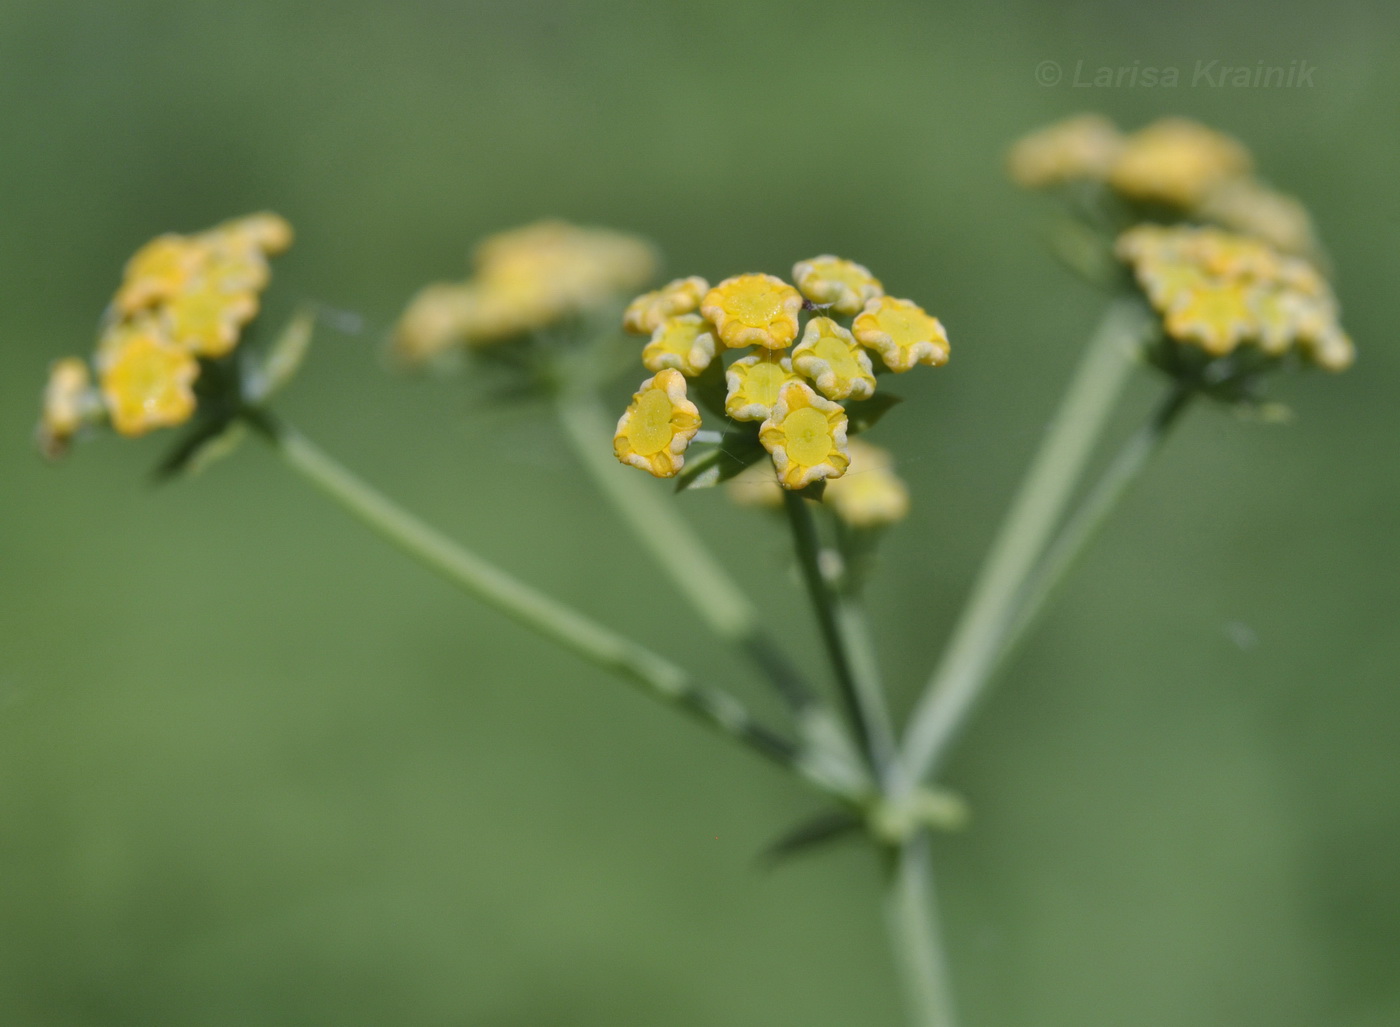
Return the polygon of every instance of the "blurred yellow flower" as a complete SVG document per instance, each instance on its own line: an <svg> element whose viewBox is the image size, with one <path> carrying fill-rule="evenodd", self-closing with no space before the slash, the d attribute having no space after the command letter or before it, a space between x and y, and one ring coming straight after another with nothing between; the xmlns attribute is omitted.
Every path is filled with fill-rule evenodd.
<svg viewBox="0 0 1400 1027"><path fill-rule="evenodd" d="M1235 178L1226 181L1208 192L1193 212L1194 217L1221 225L1228 230L1256 238L1281 252L1306 256L1316 256L1320 249L1310 215L1302 203L1293 197L1273 189L1252 178Z"/></svg>
<svg viewBox="0 0 1400 1027"><path fill-rule="evenodd" d="M667 368L643 382L631 403L618 422L614 439L615 454L620 461L648 472L659 478L673 477L684 465L684 452L701 424L698 408L686 398L686 381L681 372Z"/></svg>
<svg viewBox="0 0 1400 1027"><path fill-rule="evenodd" d="M1249 174L1252 162L1248 151L1234 139L1189 119L1166 118L1152 123L1130 136L1109 171L1109 184L1126 197L1143 202L1164 204L1185 210L1195 207L1215 188L1227 180Z"/></svg>
<svg viewBox="0 0 1400 1027"><path fill-rule="evenodd" d="M883 295L883 286L865 266L830 255L822 255L796 264L793 269L793 281L804 297L816 305L829 307L833 313L843 316L852 316L860 312L868 300Z"/></svg>
<svg viewBox="0 0 1400 1027"><path fill-rule="evenodd" d="M477 277L500 289L541 296L541 314L555 320L601 305L640 287L654 276L658 262L654 248L641 238L613 230L583 227L556 220L545 220L490 236L477 247L473 256Z"/></svg>
<svg viewBox="0 0 1400 1027"><path fill-rule="evenodd" d="M738 505L769 510L777 510L783 507L783 488L779 485L773 463L770 459L762 459L746 468L727 483L726 491L730 499Z"/></svg>
<svg viewBox="0 0 1400 1027"><path fill-rule="evenodd" d="M1300 350L1305 358L1324 370L1338 372L1345 370L1355 362L1355 346L1349 335L1334 323L1324 330L1313 334L1302 334L1299 339Z"/></svg>
<svg viewBox="0 0 1400 1027"><path fill-rule="evenodd" d="M611 230L580 227L560 221L542 221L490 236L473 253L474 274L463 282L428 285L411 300L394 331L393 350L408 363L420 363L455 345L479 346L503 342L604 307L640 287L654 276L658 261L652 245L637 237Z"/></svg>
<svg viewBox="0 0 1400 1027"><path fill-rule="evenodd" d="M843 407L818 395L805 383L797 381L783 385L770 417L761 425L759 439L771 455L779 483L788 490L801 489L818 480L841 477L848 465L846 432L848 421Z"/></svg>
<svg viewBox="0 0 1400 1027"><path fill-rule="evenodd" d="M1110 120L1098 114L1083 114L1050 125L1025 136L1012 147L1008 157L1008 170L1013 181L1026 188L1042 188L1082 179L1103 181L1123 150L1125 137Z"/></svg>
<svg viewBox="0 0 1400 1027"><path fill-rule="evenodd" d="M391 346L394 354L410 364L423 363L450 348L463 342L474 305L474 295L469 286L453 283L439 283L425 286L412 298L394 328Z"/></svg>
<svg viewBox="0 0 1400 1027"><path fill-rule="evenodd" d="M762 421L769 417L782 387L790 382L799 380L789 358L775 351L764 351L734 361L726 371L727 394L725 404L726 413L736 421Z"/></svg>
<svg viewBox="0 0 1400 1027"><path fill-rule="evenodd" d="M210 253L207 245L199 240L175 234L165 234L152 240L137 250L127 263L122 283L115 297L115 305L120 314L129 317L150 306L169 300L188 286Z"/></svg>
<svg viewBox="0 0 1400 1027"><path fill-rule="evenodd" d="M910 370L917 364L939 366L948 362L950 351L949 342L941 322L910 301L884 296L869 301L861 314L854 319L853 336L862 345L879 353L888 369L900 373Z"/></svg>
<svg viewBox="0 0 1400 1027"><path fill-rule="evenodd" d="M84 424L92 410L93 402L91 374L87 365L81 358L69 357L55 362L51 367L43 398L42 412L38 431L39 445L46 456L53 457L61 455L68 443Z"/></svg>
<svg viewBox="0 0 1400 1027"><path fill-rule="evenodd" d="M667 318L657 326L642 353L642 363L650 371L659 371L665 368L673 368L688 376L698 375L707 368L715 356L716 344L711 325L696 313L686 313Z"/></svg>
<svg viewBox="0 0 1400 1027"><path fill-rule="evenodd" d="M101 390L113 427L121 434L135 437L154 429L182 424L193 415L196 405L193 384L199 373L199 364L190 352L176 345L151 322L125 327L111 344L101 374Z"/></svg>
<svg viewBox="0 0 1400 1027"><path fill-rule="evenodd" d="M791 355L792 367L815 384L818 391L831 400L864 399L874 394L876 383L870 358L849 331L830 318L816 316L807 323L802 339Z"/></svg>
<svg viewBox="0 0 1400 1027"><path fill-rule="evenodd" d="M632 300L625 310L623 320L625 330L637 335L650 335L668 318L697 311L709 287L708 281L698 275L672 280L660 289L645 293Z"/></svg>
<svg viewBox="0 0 1400 1027"><path fill-rule="evenodd" d="M1232 351L1249 336L1254 325L1251 293L1244 283L1234 282L1208 283L1179 295L1164 315L1164 324L1169 335L1178 340L1193 343L1211 356L1222 356Z"/></svg>
<svg viewBox="0 0 1400 1027"><path fill-rule="evenodd" d="M294 240L294 233L290 224L277 214L270 212L260 212L226 221L204 235L213 237L214 242L223 242L247 249L255 249L268 256L278 255L289 249Z"/></svg>
<svg viewBox="0 0 1400 1027"><path fill-rule="evenodd" d="M722 345L729 348L738 348L755 345L771 349L784 349L791 345L798 333L798 315L804 306L802 296L796 289L774 276L766 274L745 274L726 279L707 293L701 305L702 314L715 325Z"/></svg>
<svg viewBox="0 0 1400 1027"><path fill-rule="evenodd" d="M226 355L236 347L242 330L257 314L259 307L257 294L252 292L224 292L207 284L196 289L182 292L170 300L165 310L171 341L199 357L215 359Z"/></svg>
<svg viewBox="0 0 1400 1027"><path fill-rule="evenodd" d="M848 442L849 466L845 474L828 482L823 499L844 522L855 528L877 528L895 523L907 517L910 506L908 487L893 469L893 460L888 451L855 437Z"/></svg>

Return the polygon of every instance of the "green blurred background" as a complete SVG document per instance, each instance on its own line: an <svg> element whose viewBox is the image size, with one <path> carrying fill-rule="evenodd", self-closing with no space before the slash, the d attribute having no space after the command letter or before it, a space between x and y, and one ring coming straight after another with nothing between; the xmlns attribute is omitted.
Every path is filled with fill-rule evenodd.
<svg viewBox="0 0 1400 1027"><path fill-rule="evenodd" d="M29 447L38 389L50 359L86 347L124 258L149 236L267 207L292 219L300 241L277 265L270 317L309 297L364 319L359 334L324 333L284 412L357 469L510 568L765 699L689 619L571 463L540 411L485 409L460 384L390 377L378 357L386 327L418 284L460 273L473 238L544 214L632 229L658 240L673 272L719 276L831 251L854 257L944 318L955 344L950 368L909 378L906 403L878 432L913 482L916 514L895 532L873 601L898 703L911 702L1102 301L1052 262L1040 240L1049 209L1003 182L1004 146L1052 117L1099 108L1131 128L1165 112L1193 115L1241 136L1273 182L1308 199L1335 258L1346 319L1363 352L1353 373L1279 382L1298 418L1281 428L1196 411L1093 552L966 739L947 777L975 803L974 829L938 843L954 966L968 1025L1366 1027L1400 1023L1400 630L1396 265L1400 18L1389 4L1001 4L843 3L573 4L9 2L0 7L0 1023L8 1025L837 1025L897 1023L873 859L855 846L765 872L754 854L816 804L805 791L470 602L377 543L254 446L197 480L157 490L144 479L165 440L95 443L55 470ZM713 493L680 501L797 648L814 646L779 529ZM1287 91L1189 86L1195 61L1316 65L1315 86ZM1185 68L1177 89L1074 89L1076 61ZM1132 392L1121 429L1150 404L1154 382ZM1058 87L1036 84L1043 60L1063 66Z"/></svg>

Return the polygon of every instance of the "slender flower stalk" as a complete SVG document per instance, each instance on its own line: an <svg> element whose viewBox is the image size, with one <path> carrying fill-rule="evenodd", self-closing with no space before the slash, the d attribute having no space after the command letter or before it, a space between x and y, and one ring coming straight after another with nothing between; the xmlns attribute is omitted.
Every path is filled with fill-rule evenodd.
<svg viewBox="0 0 1400 1027"><path fill-rule="evenodd" d="M853 800L843 783L822 778L811 763L801 760L792 742L756 721L739 701L727 692L700 683L672 662L515 578L420 521L338 463L299 433L264 414L248 413L249 420L287 464L383 538L468 593L575 654L634 683L651 696L688 713L711 728L845 800Z"/></svg>
<svg viewBox="0 0 1400 1027"><path fill-rule="evenodd" d="M1130 347L1148 325L1138 301L1120 300L1110 307L1089 343L1050 428L988 554L941 659L911 717L903 748L904 781L910 787L925 778L979 695L994 664L1020 589L1059 523L1110 414L1125 385L1132 365Z"/></svg>
<svg viewBox="0 0 1400 1027"><path fill-rule="evenodd" d="M896 849L886 897L886 921L911 1027L956 1027L957 1021L953 1004L949 973L939 931L939 919L935 902L928 833L921 830Z"/></svg>
<svg viewBox="0 0 1400 1027"><path fill-rule="evenodd" d="M807 500L797 491L783 490L784 507L791 527L802 576L812 603L842 701L852 725L862 753L877 777L883 777L886 762L885 749L893 750L890 740L883 739L868 706L867 697L879 690L878 681L858 680L858 666L849 648L849 637L842 631L835 597L822 568L820 539Z"/></svg>
<svg viewBox="0 0 1400 1027"><path fill-rule="evenodd" d="M1193 390L1179 385L1170 389L1154 414L1124 445L1065 525L1026 584L1002 647L1002 659L1012 653L1037 620L1047 601L1082 554L1134 481L1138 478L1196 394Z"/></svg>

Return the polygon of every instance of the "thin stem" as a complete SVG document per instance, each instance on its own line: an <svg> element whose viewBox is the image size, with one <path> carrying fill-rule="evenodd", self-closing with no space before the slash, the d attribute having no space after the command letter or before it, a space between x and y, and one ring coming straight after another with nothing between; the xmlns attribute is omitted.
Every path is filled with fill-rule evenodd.
<svg viewBox="0 0 1400 1027"><path fill-rule="evenodd" d="M934 706L939 729L929 762L929 772L935 771L966 721L976 701L983 695L995 674L1030 630L1051 594L1087 546L1134 480L1139 476L1195 394L1188 386L1174 386L1146 424L1130 437L1069 519L1017 594L1014 604L988 641L989 654L975 687L944 693L940 704Z"/></svg>
<svg viewBox="0 0 1400 1027"><path fill-rule="evenodd" d="M872 752L881 774L881 783L887 792L902 791L893 780L900 770L897 733L887 699L874 640L870 627L863 595L864 568L859 565L868 558L875 537L869 532L850 528L834 517L838 550L842 563L838 581L828 583L837 627L850 661L857 699L862 707L870 734Z"/></svg>
<svg viewBox="0 0 1400 1027"><path fill-rule="evenodd" d="M783 490L784 505L792 531L798 560L842 699L863 755L878 777L883 778L886 765L878 730L872 723L863 695L871 690L869 682L860 680L848 646L849 640L839 623L836 600L821 565L821 547L816 526L806 499L795 491Z"/></svg>
<svg viewBox="0 0 1400 1027"><path fill-rule="evenodd" d="M927 833L920 832L903 843L896 852L886 899L886 921L911 1027L955 1027L956 1022L948 971L939 933Z"/></svg>
<svg viewBox="0 0 1400 1027"><path fill-rule="evenodd" d="M688 673L670 661L513 577L425 524L339 464L303 436L262 413L248 413L247 418L291 468L299 473L377 534L469 594L580 657L631 681L651 696L688 713L706 725L777 764L800 774L826 791L851 799L839 786L818 778L800 758L792 743L754 720L740 702L727 692L696 682Z"/></svg>
<svg viewBox="0 0 1400 1027"><path fill-rule="evenodd" d="M903 749L904 780L911 786L926 778L943 746L979 693L995 659L1005 625L1020 588L1057 525L1108 418L1125 385L1131 365L1129 344L1142 333L1146 322L1137 301L1120 300L1110 307L1085 350L1053 421L988 553L938 666L912 714Z"/></svg>
<svg viewBox="0 0 1400 1027"><path fill-rule="evenodd" d="M583 387L561 391L554 402L559 422L581 465L639 541L715 634L734 645L761 670L791 710L800 714L817 704L817 697L800 672L760 626L757 610L667 498L648 486L655 484L616 462L606 446L613 430L592 388Z"/></svg>
<svg viewBox="0 0 1400 1027"><path fill-rule="evenodd" d="M1178 386L1170 390L1149 421L1130 437L1065 525L1026 584L1002 647L1002 660L1013 651L1036 621L1047 601L1099 531L1107 518L1157 451L1195 394L1190 388Z"/></svg>

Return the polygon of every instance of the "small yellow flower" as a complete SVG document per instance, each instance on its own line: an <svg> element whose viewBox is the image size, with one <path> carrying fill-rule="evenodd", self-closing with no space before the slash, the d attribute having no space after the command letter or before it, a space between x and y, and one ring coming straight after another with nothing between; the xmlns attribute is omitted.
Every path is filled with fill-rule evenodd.
<svg viewBox="0 0 1400 1027"><path fill-rule="evenodd" d="M892 458L888 452L856 437L848 443L849 466L846 473L828 483L823 499L844 522L856 528L877 528L895 523L907 517L910 505L908 489L904 482L894 471Z"/></svg>
<svg viewBox="0 0 1400 1027"><path fill-rule="evenodd" d="M1249 300L1255 340L1261 351L1271 356L1279 356L1287 351L1297 336L1300 317L1300 297L1290 291L1274 288L1261 287L1250 290Z"/></svg>
<svg viewBox="0 0 1400 1027"><path fill-rule="evenodd" d="M888 369L895 372L906 372L918 364L940 366L949 360L950 348L946 333L940 321L912 302L885 296L869 301L864 310L853 322L853 335L860 344L879 353Z"/></svg>
<svg viewBox="0 0 1400 1027"><path fill-rule="evenodd" d="M857 263L830 255L822 255L796 264L793 269L793 281L804 296L815 305L829 306L834 314L852 316L860 312L868 300L883 295L883 286L868 269Z"/></svg>
<svg viewBox="0 0 1400 1027"><path fill-rule="evenodd" d="M661 288L636 297L626 308L623 319L624 327L628 332L640 335L649 335L662 325L669 317L696 312L709 288L708 282L700 276L691 276L671 281Z"/></svg>
<svg viewBox="0 0 1400 1027"><path fill-rule="evenodd" d="M101 373L101 389L114 428L121 434L135 437L154 429L182 424L192 416L196 405L193 384L199 373L199 366L194 356L171 342L152 325L127 327L116 342Z"/></svg>
<svg viewBox="0 0 1400 1027"><path fill-rule="evenodd" d="M1124 136L1111 121L1097 114L1084 114L1055 123L1030 134L1018 141L1008 155L1008 170L1013 181L1026 188L1042 188L1082 179L1103 180L1124 147Z"/></svg>
<svg viewBox="0 0 1400 1027"><path fill-rule="evenodd" d="M791 361L794 369L815 383L817 390L831 400L864 399L874 394L876 383L870 358L849 331L830 318L816 316L807 323L802 340L792 352Z"/></svg>
<svg viewBox="0 0 1400 1027"><path fill-rule="evenodd" d="M1161 203L1186 210L1195 207L1216 187L1227 180L1247 174L1252 164L1248 151L1234 139L1189 119L1169 118L1154 122L1130 136L1108 175L1112 187L1128 198L1150 203Z"/></svg>
<svg viewBox="0 0 1400 1027"><path fill-rule="evenodd" d="M684 452L699 429L701 423L698 408L686 398L686 380L679 371L667 368L643 382L618 423L614 439L615 454L620 461L646 471L659 478L673 477L684 465Z"/></svg>
<svg viewBox="0 0 1400 1027"><path fill-rule="evenodd" d="M82 359L70 357L59 360L52 365L47 385L44 392L41 418L38 431L39 445L46 456L57 457L65 451L69 442L87 420L93 405L92 382L88 366Z"/></svg>
<svg viewBox="0 0 1400 1027"><path fill-rule="evenodd" d="M818 480L841 477L849 463L847 452L847 418L843 407L818 395L805 383L798 381L783 386L770 416L760 428L760 441L771 455L779 483L788 490L801 489Z"/></svg>
<svg viewBox="0 0 1400 1027"><path fill-rule="evenodd" d="M783 489L778 483L773 463L767 459L760 460L746 468L727 483L726 492L732 501L741 506L771 510L783 509Z"/></svg>
<svg viewBox="0 0 1400 1027"><path fill-rule="evenodd" d="M1271 247L1257 240L1204 227L1191 233L1187 244L1189 256L1208 274L1222 277L1271 281L1277 279L1281 270L1279 256Z"/></svg>
<svg viewBox="0 0 1400 1027"><path fill-rule="evenodd" d="M146 308L173 298L189 285L208 256L209 250L205 242L176 234L166 234L153 239L138 250L127 263L122 284L115 298L116 309L123 315L130 316Z"/></svg>
<svg viewBox="0 0 1400 1027"><path fill-rule="evenodd" d="M1252 290L1240 282L1220 282L1205 285L1182 294L1173 307L1166 312L1164 325L1169 335L1178 340L1194 344L1211 356L1223 356L1234 350L1241 342L1250 337L1255 326L1252 308Z"/></svg>
<svg viewBox="0 0 1400 1027"><path fill-rule="evenodd" d="M790 359L774 351L765 351L736 360L726 371L727 394L725 404L726 413L736 421L762 421L769 417L782 389L786 384L799 380Z"/></svg>
<svg viewBox="0 0 1400 1027"><path fill-rule="evenodd" d="M253 248L268 256L275 256L288 250L294 241L294 233L290 224L277 214L270 212L260 212L227 221L205 234L216 242L231 243L246 248Z"/></svg>
<svg viewBox="0 0 1400 1027"><path fill-rule="evenodd" d="M1134 270L1137 281L1156 309L1165 310L1172 308L1184 294L1191 292L1209 283L1209 277L1198 265L1184 261L1153 258L1144 258L1136 264Z"/></svg>
<svg viewBox="0 0 1400 1027"><path fill-rule="evenodd" d="M715 356L716 344L711 325L696 313L686 313L666 318L654 331L651 339L642 352L642 362L647 369L654 372L667 368L673 368L688 376L698 375L707 368Z"/></svg>
<svg viewBox="0 0 1400 1027"><path fill-rule="evenodd" d="M510 291L521 291L540 297L538 319L524 328L544 327L548 322L602 305L619 295L634 291L654 276L658 262L654 247L638 237L611 230L581 227L560 221L541 221L492 236L478 246L473 256L479 279Z"/></svg>
<svg viewBox="0 0 1400 1027"><path fill-rule="evenodd" d="M424 287L410 301L394 329L392 348L395 355L410 364L422 363L463 341L474 298L468 286L454 283L440 283Z"/></svg>
<svg viewBox="0 0 1400 1027"><path fill-rule="evenodd" d="M716 326L721 344L729 349L755 345L771 349L784 349L791 345L798 333L798 314L803 308L803 298L796 289L774 276L765 274L745 274L726 279L707 293L701 305L701 313Z"/></svg>
<svg viewBox="0 0 1400 1027"><path fill-rule="evenodd" d="M1354 363L1356 354L1354 344L1349 336L1335 324L1316 334L1300 336L1299 346L1302 356L1322 369L1332 372L1342 372Z"/></svg>
<svg viewBox="0 0 1400 1027"><path fill-rule="evenodd" d="M184 292L171 299L165 311L171 339L177 345L200 357L215 359L226 355L236 347L242 330L257 314L259 305L256 292L225 292L208 285Z"/></svg>

